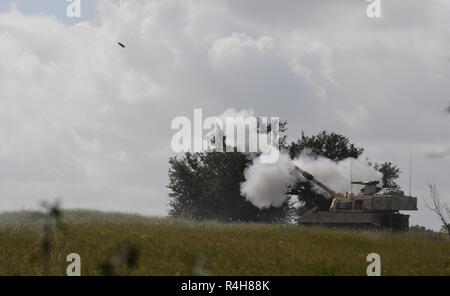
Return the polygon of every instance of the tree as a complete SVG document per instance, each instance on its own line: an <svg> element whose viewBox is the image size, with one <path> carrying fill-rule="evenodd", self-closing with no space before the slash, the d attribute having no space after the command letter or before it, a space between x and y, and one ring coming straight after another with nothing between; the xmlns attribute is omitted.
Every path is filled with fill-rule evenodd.
<svg viewBox="0 0 450 296"><path fill-rule="evenodd" d="M442 230L446 230L446 233L450 235L450 208L447 203L441 201L439 192L435 184L428 184L430 192L430 202L424 199L425 207L432 211L440 220L442 224Z"/></svg>
<svg viewBox="0 0 450 296"><path fill-rule="evenodd" d="M382 180L384 185L384 187L399 189L400 187L396 182L396 181L399 177L401 172L399 168L395 165L390 162L385 162L381 164L377 163L370 164L375 168L375 169L383 174Z"/></svg>
<svg viewBox="0 0 450 296"><path fill-rule="evenodd" d="M433 230L427 229L426 227L418 225L412 225L414 226L410 226L409 229L410 232L422 232L433 233Z"/></svg>
<svg viewBox="0 0 450 296"><path fill-rule="evenodd" d="M241 194L240 189L241 183L245 181L244 170L252 163L252 159L259 155L255 153L240 153L235 151L225 153L219 152L187 153L183 156L170 158L169 180L170 216L199 220L242 221L267 222L281 222L289 220L294 212L288 199L280 208L259 209L245 199ZM280 123L280 133L285 133L286 123ZM281 134L280 139L281 145L285 145L286 137Z"/></svg>
<svg viewBox="0 0 450 296"><path fill-rule="evenodd" d="M356 147L355 144L351 143L347 137L333 132L323 131L314 136L306 136L304 132L302 132L301 137L297 142L292 142L289 148L290 157L294 159L304 152L317 156L322 156L330 159L336 162L350 157L357 158L361 155L364 149L360 147ZM299 214L301 215L307 212L316 210L327 211L331 205L331 201L330 197L321 194L315 191L312 184L307 181L300 181L289 189L289 194L296 195L300 203Z"/></svg>
<svg viewBox="0 0 450 296"><path fill-rule="evenodd" d="M364 149L360 147L356 147L355 144L351 143L348 138L342 135L333 132L323 131L316 135L310 136L306 136L304 132L301 133L301 138L296 142L292 142L289 148L289 152L292 159L298 156L307 149L314 155L328 158L334 161L339 161L350 157L357 158L363 153Z"/></svg>
<svg viewBox="0 0 450 296"><path fill-rule="evenodd" d="M232 152L228 153L213 152L209 153L187 153L181 158L174 157L170 159L169 180L168 188L172 191L168 194L171 199L169 214L174 217L179 217L197 220L207 220L259 222L281 222L289 219L291 212L291 207L288 200L279 208L259 209L245 199L240 192L240 184L245 181L244 170L251 161L245 153Z"/></svg>

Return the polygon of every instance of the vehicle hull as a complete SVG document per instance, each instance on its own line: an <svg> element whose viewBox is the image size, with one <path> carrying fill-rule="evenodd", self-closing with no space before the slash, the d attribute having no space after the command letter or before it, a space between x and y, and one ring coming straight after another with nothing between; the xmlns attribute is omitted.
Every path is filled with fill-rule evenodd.
<svg viewBox="0 0 450 296"><path fill-rule="evenodd" d="M386 229L403 231L407 231L409 228L409 215L406 215L395 212L318 212L299 217L298 222L299 224L310 225L320 225L332 227L345 228L372 229Z"/></svg>

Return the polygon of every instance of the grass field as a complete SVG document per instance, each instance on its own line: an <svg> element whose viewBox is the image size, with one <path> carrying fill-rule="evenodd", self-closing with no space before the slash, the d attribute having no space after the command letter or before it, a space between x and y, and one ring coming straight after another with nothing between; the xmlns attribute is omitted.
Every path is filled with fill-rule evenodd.
<svg viewBox="0 0 450 296"><path fill-rule="evenodd" d="M66 257L68 253L78 253L81 257L83 275L99 275L103 273L101 263L114 254L119 244L125 241L137 248L139 253L137 266L133 268L119 267L116 274L127 275L191 275L195 274L214 275L365 275L367 266L366 255L374 252L381 255L382 275L450 275L450 239L447 235L430 233L391 233L307 228L294 225L195 223L177 220L149 218L132 215L86 211L67 211L64 217L66 227L64 231L56 230L52 236L48 256L42 252L44 214L25 212L0 214L0 275L65 275Z"/></svg>

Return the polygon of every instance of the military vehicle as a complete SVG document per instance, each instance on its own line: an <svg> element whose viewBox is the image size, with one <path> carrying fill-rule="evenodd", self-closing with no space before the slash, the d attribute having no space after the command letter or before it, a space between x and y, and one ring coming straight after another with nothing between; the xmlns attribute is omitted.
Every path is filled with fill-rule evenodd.
<svg viewBox="0 0 450 296"><path fill-rule="evenodd" d="M417 210L417 197L406 196L402 190L391 188L379 188L379 181L353 182L351 183L364 186L358 194L349 193L337 193L315 178L314 176L298 167L296 167L296 173L297 177L306 179L324 190L332 200L330 208L328 212L320 211L307 214L298 219L299 224L314 225L321 225L333 227L370 229L385 229L405 231L409 229L409 215L399 213L399 211L412 211Z"/></svg>

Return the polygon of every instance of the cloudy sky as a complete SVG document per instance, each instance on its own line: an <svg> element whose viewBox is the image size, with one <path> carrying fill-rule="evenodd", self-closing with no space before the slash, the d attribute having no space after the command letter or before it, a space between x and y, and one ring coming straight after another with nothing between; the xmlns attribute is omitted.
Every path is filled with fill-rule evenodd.
<svg viewBox="0 0 450 296"><path fill-rule="evenodd" d="M426 182L436 183L444 200L450 201L450 114L445 112L450 103L450 0L381 0L382 18L369 18L366 14L367 1L361 0L334 1L210 0L177 1L167 0L83 0L80 20L66 17L66 0L2 0L0 4L0 210L34 208L43 200L62 198L64 206L128 211L151 215L166 215L167 160L171 156L170 141L174 131L169 128L175 116L193 117L194 108L202 108L205 116L219 115L228 109L251 110L258 116L277 116L289 122L289 134L292 140L302 130L310 134L326 129L342 133L366 149L366 156L375 161L392 161L403 169L400 185L408 192L410 152L413 156L412 193L420 198L428 196ZM437 228L440 222L421 206L417 213L412 213L412 223ZM117 41L124 43L126 48L118 47Z"/></svg>

